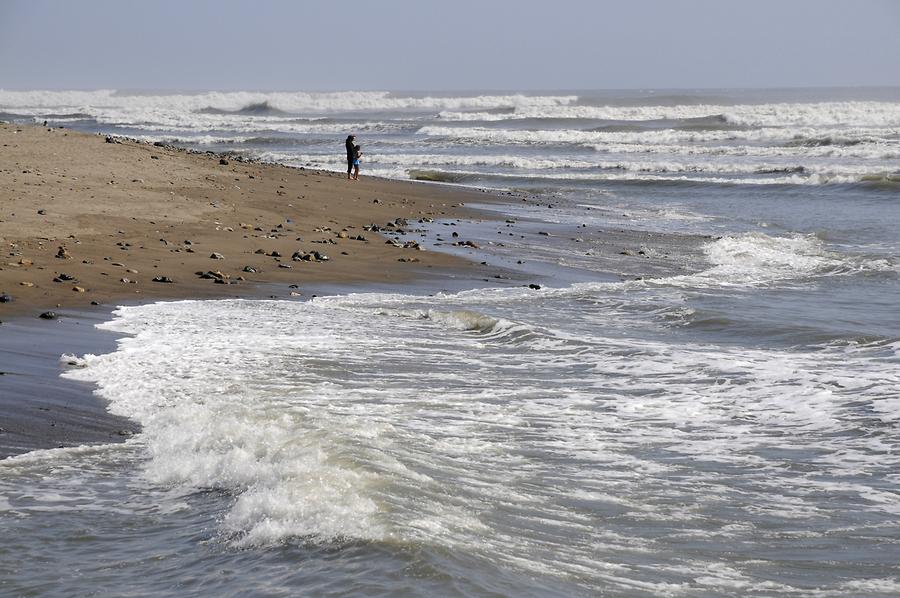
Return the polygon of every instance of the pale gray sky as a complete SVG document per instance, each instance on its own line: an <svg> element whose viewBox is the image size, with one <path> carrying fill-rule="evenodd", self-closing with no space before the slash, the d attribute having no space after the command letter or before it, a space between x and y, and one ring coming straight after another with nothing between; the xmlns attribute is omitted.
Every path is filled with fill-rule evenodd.
<svg viewBox="0 0 900 598"><path fill-rule="evenodd" d="M900 85L900 0L499 0L239 1L21 0L0 0L0 88L10 89L313 90L450 90L495 89L499 90Z"/></svg>

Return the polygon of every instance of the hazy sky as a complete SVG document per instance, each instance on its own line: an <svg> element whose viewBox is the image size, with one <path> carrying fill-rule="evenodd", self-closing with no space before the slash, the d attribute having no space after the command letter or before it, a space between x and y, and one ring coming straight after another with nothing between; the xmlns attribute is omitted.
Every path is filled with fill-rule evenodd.
<svg viewBox="0 0 900 598"><path fill-rule="evenodd" d="M391 90L667 88L900 85L900 0L479 0L259 1L0 0L0 89L126 89Z"/></svg>

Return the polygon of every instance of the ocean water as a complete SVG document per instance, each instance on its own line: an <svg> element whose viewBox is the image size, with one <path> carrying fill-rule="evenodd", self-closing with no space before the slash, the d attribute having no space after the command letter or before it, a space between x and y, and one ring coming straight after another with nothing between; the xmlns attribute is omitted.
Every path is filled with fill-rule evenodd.
<svg viewBox="0 0 900 598"><path fill-rule="evenodd" d="M431 224L427 249L457 251L506 267L509 277L438 292L430 286L335 293L303 301L189 301L120 308L103 327L123 334L116 352L63 357L66 377L92 383L113 412L135 418L144 430L122 445L40 451L0 462L0 591L15 595L169 595L844 596L895 596L900 591L900 359L900 90L839 90L559 92L550 94L220 93L165 95L100 92L0 92L0 119L45 120L83 130L134 136L316 168L343 169L343 138L353 131L364 149L363 173L514 192L508 203L484 205L497 221ZM476 252L438 241L449 224L482 247Z"/></svg>

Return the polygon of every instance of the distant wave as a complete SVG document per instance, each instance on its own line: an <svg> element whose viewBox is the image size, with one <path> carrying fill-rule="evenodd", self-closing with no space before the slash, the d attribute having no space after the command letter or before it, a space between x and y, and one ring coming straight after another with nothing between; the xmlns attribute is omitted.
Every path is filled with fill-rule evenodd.
<svg viewBox="0 0 900 598"><path fill-rule="evenodd" d="M460 111L446 110L439 113L439 119L446 121L484 121L530 119L557 119L561 118L585 120L634 121L704 119L720 119L725 124L752 127L791 126L874 126L881 127L900 126L900 103L857 101L849 102L786 103L754 105L724 105L626 106L592 106L567 104L552 106L518 106L512 112L500 113L481 111Z"/></svg>
<svg viewBox="0 0 900 598"><path fill-rule="evenodd" d="M825 136L832 136L850 140L875 141L880 137L900 135L900 127L879 129L859 128L826 129L806 127L799 128L771 127L749 130L722 130L691 131L667 129L632 132L589 131L569 129L551 130L501 130L482 127L453 127L428 125L420 128L418 134L426 136L443 137L463 142L472 141L502 144L584 144L605 142L643 144L666 143L694 143L732 141L775 142L784 143Z"/></svg>
<svg viewBox="0 0 900 598"><path fill-rule="evenodd" d="M572 95L529 95L525 94L456 96L412 96L379 91L365 92L251 92L247 91L225 92L208 92L193 94L129 94L106 89L94 91L16 91L0 90L0 108L20 107L35 111L65 107L91 107L90 114L106 109L115 109L137 114L163 110L190 113L217 111L238 114L243 110L264 105L266 110L275 110L292 114L341 112L346 111L423 110L464 110L469 109L492 110L525 107L559 106L574 103L579 97Z"/></svg>
<svg viewBox="0 0 900 598"><path fill-rule="evenodd" d="M235 115L268 116L280 116L288 114L288 113L270 105L268 101L264 101L249 104L236 110L228 110L209 106L199 109L197 112L205 114L224 115L234 114Z"/></svg>

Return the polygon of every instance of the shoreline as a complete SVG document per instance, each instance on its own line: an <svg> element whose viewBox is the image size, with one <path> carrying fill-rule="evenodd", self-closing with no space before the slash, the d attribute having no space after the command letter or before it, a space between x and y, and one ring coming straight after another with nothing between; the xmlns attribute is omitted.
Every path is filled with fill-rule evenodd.
<svg viewBox="0 0 900 598"><path fill-rule="evenodd" d="M475 285L485 266L449 252L425 251L425 231L416 227L416 220L492 219L463 206L466 201L491 202L491 195L473 190L364 177L350 182L338 174L255 162L117 138L107 143L106 138L57 128L0 124L0 240L6 253L0 267L0 321L0 413L0 459L33 450L122 441L138 430L132 421L111 415L90 386L62 378L61 355L114 351L117 335L95 329L94 324L110 319L115 305L189 299L306 299L319 288L342 292L409 285L420 290ZM36 318L50 310L52 319Z"/></svg>
<svg viewBox="0 0 900 598"><path fill-rule="evenodd" d="M0 239L8 253L0 262L0 292L14 299L0 304L0 372L0 458L36 449L120 441L135 431L134 423L107 414L106 403L93 395L93 389L61 378L60 355L114 351L116 337L87 325L111 318L113 307L173 300L252 299L305 300L318 294L379 291L413 293L451 292L488 285L537 287L536 283L639 278L672 269L669 260L622 258L620 248L655 243L666 258L671 248L661 236L639 231L599 231L603 273L581 271L500 254L484 248L512 227L543 242L552 240L540 220L510 224L501 206L529 198L517 194L375 178L349 182L340 174L256 162L128 140L107 142L104 137L58 129L0 124L0 179L10 183L0 193ZM21 350L24 342L45 343L28 355ZM47 310L55 312L50 321L36 318ZM327 260L308 258L316 252L329 256ZM159 276L173 282L153 282Z"/></svg>

